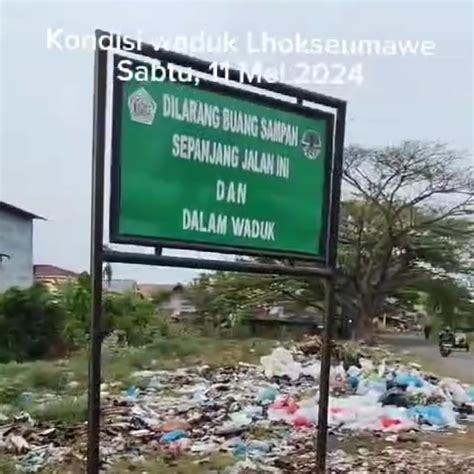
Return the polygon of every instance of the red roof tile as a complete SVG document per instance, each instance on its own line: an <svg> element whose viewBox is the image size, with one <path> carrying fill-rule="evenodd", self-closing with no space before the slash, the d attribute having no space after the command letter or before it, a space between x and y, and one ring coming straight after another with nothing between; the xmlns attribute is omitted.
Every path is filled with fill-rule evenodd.
<svg viewBox="0 0 474 474"><path fill-rule="evenodd" d="M37 277L77 277L80 275L72 271L68 270L52 265L42 264L34 265L34 276Z"/></svg>

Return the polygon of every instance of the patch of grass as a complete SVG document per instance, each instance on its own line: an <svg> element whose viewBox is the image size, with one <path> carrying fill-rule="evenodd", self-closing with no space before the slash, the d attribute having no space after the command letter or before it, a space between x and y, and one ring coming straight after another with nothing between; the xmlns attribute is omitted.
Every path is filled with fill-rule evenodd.
<svg viewBox="0 0 474 474"><path fill-rule="evenodd" d="M234 365L239 362L258 363L260 357L269 353L274 345L275 341L264 339L232 340L223 339L219 340L209 338L184 335L180 337L159 338L152 344L143 348L125 349L115 354L113 358L104 360L104 367L103 372L105 381L119 380L124 381L130 381L129 375L136 370L159 369L171 369L199 364L205 364L213 366L220 365Z"/></svg>
<svg viewBox="0 0 474 474"><path fill-rule="evenodd" d="M40 364L32 370L30 372L24 382L29 382L32 389L43 389L55 391L59 391L63 389L67 382L67 374L63 367L53 366L52 365L45 363Z"/></svg>
<svg viewBox="0 0 474 474"><path fill-rule="evenodd" d="M86 349L73 355L68 361L68 369L72 375L71 380L77 381L79 383L79 387L83 390L87 389L88 381L88 367L89 355Z"/></svg>
<svg viewBox="0 0 474 474"><path fill-rule="evenodd" d="M15 474L17 471L15 465L15 463L13 457L1 454L0 459L0 473L5 474Z"/></svg>
<svg viewBox="0 0 474 474"><path fill-rule="evenodd" d="M11 381L6 380L2 380L2 384L0 386L0 405L10 405L18 403L21 395L25 391L24 386L19 383L15 380Z"/></svg>
<svg viewBox="0 0 474 474"><path fill-rule="evenodd" d="M150 344L144 347L120 348L112 351L104 350L102 374L104 383L121 382L126 386L138 383L130 375L137 370L156 369L167 369L204 364L213 366L235 365L239 362L258 363L260 357L270 352L276 342L268 339L228 339L197 336L185 333L179 336L171 335L167 337L159 336ZM84 350L75 354L69 359L55 362L41 361L37 362L0 364L0 404L16 404L23 392L34 391L52 392L67 396L83 394L88 382L88 353ZM79 384L73 388L67 385L71 381L75 381Z"/></svg>
<svg viewBox="0 0 474 474"><path fill-rule="evenodd" d="M23 392L36 391L50 391L55 392L63 390L67 382L67 372L63 366L55 363L43 361L37 362L0 364L0 404L4 403L7 404L16 403L18 399Z"/></svg>
<svg viewBox="0 0 474 474"><path fill-rule="evenodd" d="M30 411L31 416L36 420L41 421L60 421L67 425L74 425L86 421L87 415L87 399L85 396L79 397L70 397L65 397L38 405L33 405Z"/></svg>

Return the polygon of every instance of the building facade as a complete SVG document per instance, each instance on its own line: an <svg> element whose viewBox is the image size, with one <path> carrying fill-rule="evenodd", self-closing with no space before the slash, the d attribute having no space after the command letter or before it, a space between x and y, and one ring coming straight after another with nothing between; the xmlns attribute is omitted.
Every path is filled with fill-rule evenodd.
<svg viewBox="0 0 474 474"><path fill-rule="evenodd" d="M7 203L0 201L0 293L12 287L26 288L33 284L33 220L43 218Z"/></svg>

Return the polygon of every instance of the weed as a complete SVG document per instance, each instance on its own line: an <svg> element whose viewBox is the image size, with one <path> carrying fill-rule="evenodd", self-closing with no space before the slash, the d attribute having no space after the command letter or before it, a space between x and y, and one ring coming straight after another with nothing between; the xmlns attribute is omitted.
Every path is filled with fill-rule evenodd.
<svg viewBox="0 0 474 474"><path fill-rule="evenodd" d="M36 420L41 421L60 421L67 425L73 425L81 423L85 421L87 416L87 400L85 396L77 397L72 397L70 396L33 406L30 411L31 416Z"/></svg>
<svg viewBox="0 0 474 474"><path fill-rule="evenodd" d="M59 391L64 389L67 382L67 375L64 368L56 366L43 362L37 364L29 373L25 374L26 379L29 383L31 389L45 389L55 391Z"/></svg>
<svg viewBox="0 0 474 474"><path fill-rule="evenodd" d="M17 403L21 395L24 391L24 387L20 383L16 381L6 381L6 380L2 382L6 384L0 386L0 404L10 405Z"/></svg>
<svg viewBox="0 0 474 474"><path fill-rule="evenodd" d="M9 456L2 455L1 457L0 455L0 473L5 474L14 474L17 472L14 460Z"/></svg>

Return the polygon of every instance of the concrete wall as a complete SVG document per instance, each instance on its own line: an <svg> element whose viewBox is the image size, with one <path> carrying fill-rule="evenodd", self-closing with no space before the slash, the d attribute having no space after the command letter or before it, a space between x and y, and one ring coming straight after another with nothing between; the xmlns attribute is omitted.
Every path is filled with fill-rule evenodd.
<svg viewBox="0 0 474 474"><path fill-rule="evenodd" d="M32 285L33 281L33 252L32 248L33 228L33 223L32 219L28 219L0 210L0 253L10 255L9 259L4 258L0 264L0 293L11 287L16 286L24 288Z"/></svg>

